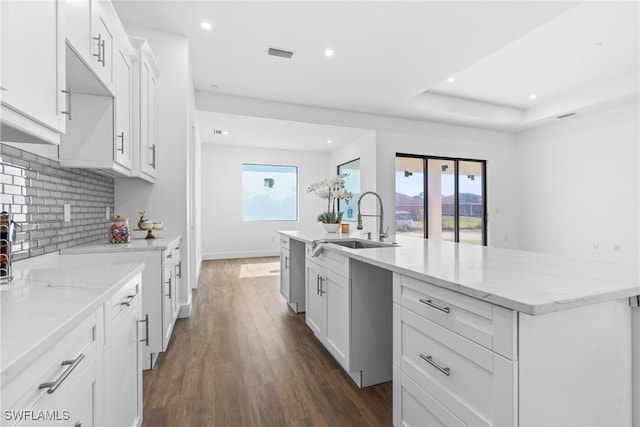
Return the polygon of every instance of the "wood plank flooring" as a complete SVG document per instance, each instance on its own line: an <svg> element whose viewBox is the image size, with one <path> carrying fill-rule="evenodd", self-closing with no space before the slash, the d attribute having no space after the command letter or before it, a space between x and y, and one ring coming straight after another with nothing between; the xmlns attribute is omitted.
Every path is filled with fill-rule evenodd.
<svg viewBox="0 0 640 427"><path fill-rule="evenodd" d="M144 426L215 426L219 427L272 426L392 426L392 382L363 389L358 388L317 340L305 323L304 313L296 314L289 309L279 291L278 257L204 261L198 288L193 293L192 318L178 319L168 349L159 359L155 369L144 372ZM260 275L260 266L269 275Z"/></svg>

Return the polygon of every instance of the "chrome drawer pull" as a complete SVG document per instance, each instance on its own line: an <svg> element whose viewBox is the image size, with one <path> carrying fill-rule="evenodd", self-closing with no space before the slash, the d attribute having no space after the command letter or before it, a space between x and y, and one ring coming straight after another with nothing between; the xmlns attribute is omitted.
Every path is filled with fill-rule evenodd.
<svg viewBox="0 0 640 427"><path fill-rule="evenodd" d="M144 322L145 324L145 331L146 333L145 338L140 340L140 342L145 342L147 347L148 345L149 347L149 314L146 314L144 320L139 320L139 322Z"/></svg>
<svg viewBox="0 0 640 427"><path fill-rule="evenodd" d="M450 313L450 307L446 307L435 304L432 300L428 300L421 298L419 300L420 302L429 306L433 308L437 309L446 313Z"/></svg>
<svg viewBox="0 0 640 427"><path fill-rule="evenodd" d="M450 375L450 368L441 366L433 360L432 356L426 356L423 354L419 354L420 359L421 358L430 364L441 372L448 376Z"/></svg>
<svg viewBox="0 0 640 427"><path fill-rule="evenodd" d="M289 257L287 256L285 256L285 263L284 263L285 265L284 266L285 270L289 268L288 261L289 261Z"/></svg>
<svg viewBox="0 0 640 427"><path fill-rule="evenodd" d="M53 382L43 383L39 385L39 389L48 388L47 393L50 394L54 393L56 390L84 358L85 356L82 352L76 359L63 361L60 366L70 365L60 376L57 380Z"/></svg>
<svg viewBox="0 0 640 427"><path fill-rule="evenodd" d="M124 302L121 302L120 305L130 306L134 299L136 298L137 294L133 295L129 295L126 297L130 299L129 300Z"/></svg>

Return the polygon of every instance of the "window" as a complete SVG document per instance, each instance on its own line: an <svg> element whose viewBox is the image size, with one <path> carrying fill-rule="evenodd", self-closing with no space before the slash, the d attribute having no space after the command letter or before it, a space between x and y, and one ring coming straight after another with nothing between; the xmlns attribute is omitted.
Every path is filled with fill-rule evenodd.
<svg viewBox="0 0 640 427"><path fill-rule="evenodd" d="M254 221L298 221L298 174L297 167L293 166L265 165L255 164L242 164L243 191L242 197L243 207L243 221L247 222Z"/></svg>
<svg viewBox="0 0 640 427"><path fill-rule="evenodd" d="M356 159L338 166L338 174L346 174L345 178L345 190L346 190L352 193L352 197L348 204L340 201L338 208L339 212L343 212L342 221L357 221L358 212L357 205L361 190L360 185L360 159Z"/></svg>
<svg viewBox="0 0 640 427"><path fill-rule="evenodd" d="M396 233L442 240L486 245L486 198L485 161L396 154Z"/></svg>

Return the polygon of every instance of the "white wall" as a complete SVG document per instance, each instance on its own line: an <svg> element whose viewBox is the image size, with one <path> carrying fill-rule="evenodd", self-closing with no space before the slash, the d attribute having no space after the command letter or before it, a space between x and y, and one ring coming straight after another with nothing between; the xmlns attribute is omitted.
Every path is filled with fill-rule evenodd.
<svg viewBox="0 0 640 427"><path fill-rule="evenodd" d="M517 134L517 176L520 183L513 194L518 199L521 234L521 248L529 250L565 254L581 257L616 260L637 263L639 255L638 241L639 237L639 112L637 103L597 113L571 118L553 125ZM619 251L614 250L614 245L619 245Z"/></svg>
<svg viewBox="0 0 640 427"><path fill-rule="evenodd" d="M489 227L489 244L493 246L517 247L518 237L518 215L514 198L515 154L514 135L510 133L396 118L369 114L289 104L200 92L196 92L196 109L242 115L370 129L376 130L375 159L376 163L374 173L376 177L375 189L382 197L386 213L395 212L395 152L483 159L487 160ZM393 228L394 222L385 218L385 223Z"/></svg>
<svg viewBox="0 0 640 427"><path fill-rule="evenodd" d="M319 213L326 209L325 202L313 194L306 194L306 188L313 182L328 178L329 164L329 154L317 152L277 150L207 144L202 144L202 242L204 259L219 259L245 257L279 255L278 231L287 230L322 229L316 218ZM298 167L299 203L299 221L278 221L242 222L242 163L274 164Z"/></svg>
<svg viewBox="0 0 640 427"><path fill-rule="evenodd" d="M180 292L181 316L185 311L188 313L191 301L190 270L190 252L188 248L188 162L190 122L189 117L189 92L193 90L190 84L189 71L188 40L184 37L133 26L125 26L129 35L147 39L158 63L160 71L157 100L158 177L155 184L150 184L138 179L115 179L115 206L116 212L129 217L133 224L137 223L138 211L145 210L150 219L163 221L167 230L158 233L179 235L183 237L182 252L184 273Z"/></svg>

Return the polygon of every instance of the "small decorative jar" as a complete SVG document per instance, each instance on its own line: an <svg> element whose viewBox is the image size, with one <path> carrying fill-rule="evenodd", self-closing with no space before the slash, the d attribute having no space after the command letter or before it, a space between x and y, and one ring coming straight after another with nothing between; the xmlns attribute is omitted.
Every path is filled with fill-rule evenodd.
<svg viewBox="0 0 640 427"><path fill-rule="evenodd" d="M130 236L129 219L120 215L117 215L111 219L111 224L109 232L109 242L115 244L130 243Z"/></svg>

